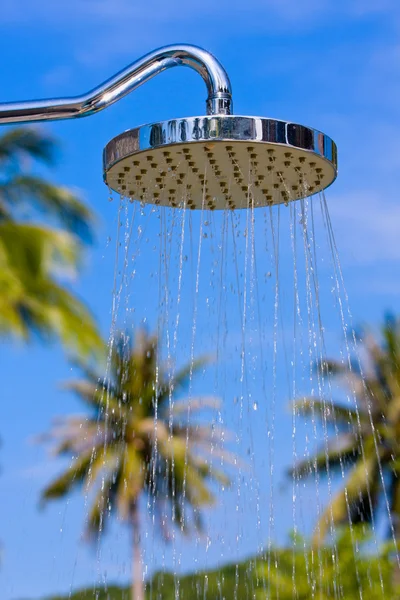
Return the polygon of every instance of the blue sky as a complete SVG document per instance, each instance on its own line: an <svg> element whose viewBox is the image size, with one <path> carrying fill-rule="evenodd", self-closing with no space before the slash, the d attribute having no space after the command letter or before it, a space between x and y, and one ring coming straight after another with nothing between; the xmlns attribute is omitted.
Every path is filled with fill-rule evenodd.
<svg viewBox="0 0 400 600"><path fill-rule="evenodd" d="M3 59L1 101L82 94L156 46L180 42L199 44L214 53L226 68L232 81L235 113L277 117L312 126L329 134L339 147L339 177L327 196L355 323L378 324L385 309L397 310L400 297L399 268L400 263L398 185L400 161L399 110L400 102L400 6L396 0L297 0L230 2L150 2L139 4L126 0L59 0L3 0L0 18L0 46ZM0 575L0 596L5 600L36 597L103 580L127 581L129 574L128 538L124 529L115 523L99 556L79 541L85 511L80 495L38 513L37 504L40 488L60 468L30 439L47 428L55 415L79 411L79 404L59 388L59 382L71 375L71 369L59 347L0 345L2 382L1 459L3 470L0 480L0 536L5 550ZM127 128L156 120L203 113L206 93L202 80L188 69L176 69L163 74L105 112L87 119L42 125L61 140L63 150L61 163L51 177L78 190L99 216L97 243L88 254L83 276L72 285L94 310L106 335L109 329L113 278L117 204L107 202L107 191L102 181L101 151L108 140ZM287 441L291 432L290 412L286 411L287 391L278 374L275 487L283 481L283 469L291 457ZM147 318L154 325L156 311L144 292L157 255L153 253L142 252L136 266L137 274L130 301L135 304L135 319ZM224 558L242 556L254 550L259 542L254 518L241 506L241 531L248 531L236 549L227 538ZM331 313L331 272L328 266L319 273L326 307L325 322L328 344L334 351L339 347L340 323ZM221 554L221 542L214 539L206 555L202 542L184 547L182 569L214 563ZM253 432L258 456L265 450L265 419L270 407L262 406L256 423L251 412L243 425L243 451ZM278 539L284 539L292 506L285 491L275 518ZM229 329L231 354L240 346L240 328L236 326L232 300L226 300L233 328ZM156 566L171 566L171 551L147 544ZM226 524L235 501L232 494L210 519L210 531L219 518ZM290 289L290 252L282 251L281 282ZM227 396L232 399L228 364L219 368ZM256 247L260 270L270 271L272 263L271 255L266 256ZM236 424L237 414L226 405L223 419L231 426ZM204 317L204 336L200 331L197 348L206 347L207 321ZM216 255L204 241L205 265ZM262 312L273 311L270 288L268 293ZM250 484L243 493L250 506L255 493ZM159 225L149 225L149 237L158 235ZM268 227L259 227L259 240L270 234ZM198 385L198 392L211 385L205 378ZM268 501L268 486L263 482L262 499ZM271 332L271 316L264 331Z"/></svg>

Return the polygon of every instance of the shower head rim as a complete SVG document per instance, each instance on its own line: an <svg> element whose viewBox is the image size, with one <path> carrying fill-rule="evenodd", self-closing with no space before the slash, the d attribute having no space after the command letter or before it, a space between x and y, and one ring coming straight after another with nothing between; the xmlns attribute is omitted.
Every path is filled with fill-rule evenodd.
<svg viewBox="0 0 400 600"><path fill-rule="evenodd" d="M319 130L290 121L265 117L241 115L202 115L193 117L176 118L142 125L126 130L108 142L103 151L103 172L105 181L108 170L123 159L136 154L179 144L185 144L223 142L258 143L285 146L317 155L331 164L335 172L335 176L332 182L336 179L338 169L337 160L337 148L335 143L330 137ZM201 120L204 125L211 122L228 123L234 123L233 134L226 136L226 129L223 136L205 137L196 133L196 137L188 136L187 126L192 125ZM302 133L311 135L314 143L308 147L296 139L296 143L290 143L287 138L289 127L298 128L298 139ZM150 143L151 133L157 129L169 134L162 143ZM244 120L251 124L256 135L239 136ZM274 137L273 128L285 129L286 141L278 135ZM264 123L272 129L267 139L261 134ZM186 130L186 140L176 135L179 128ZM120 154L116 146L124 141L124 154ZM175 135L170 133L175 131ZM319 141L319 146L315 140Z"/></svg>

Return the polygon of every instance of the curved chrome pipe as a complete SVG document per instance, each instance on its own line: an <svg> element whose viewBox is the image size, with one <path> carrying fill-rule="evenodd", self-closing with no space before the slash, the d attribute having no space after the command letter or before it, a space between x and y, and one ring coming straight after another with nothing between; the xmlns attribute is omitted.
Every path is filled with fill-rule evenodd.
<svg viewBox="0 0 400 600"><path fill-rule="evenodd" d="M0 103L0 124L67 119L88 116L100 111L122 98L156 75L169 68L182 65L190 67L197 71L206 83L208 93L206 109L208 115L219 114L231 115L232 111L232 96L230 80L225 70L220 63L212 54L198 47L190 45L172 45L161 48L149 53L91 91L81 96L59 99L52 99L24 102Z"/></svg>

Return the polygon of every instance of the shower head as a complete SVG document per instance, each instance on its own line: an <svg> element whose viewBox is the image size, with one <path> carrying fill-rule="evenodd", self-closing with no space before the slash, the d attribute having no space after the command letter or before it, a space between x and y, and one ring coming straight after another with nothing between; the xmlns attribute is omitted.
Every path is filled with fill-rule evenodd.
<svg viewBox="0 0 400 600"><path fill-rule="evenodd" d="M108 186L122 195L149 203L175 207L186 206L192 209L210 208L215 209L256 207L284 203L312 195L328 187L336 179L337 169L336 146L330 138L320 132L300 125L266 118L230 115L213 115L178 119L143 126L126 131L109 142L104 151L104 178Z"/></svg>
<svg viewBox="0 0 400 600"><path fill-rule="evenodd" d="M151 52L88 93L70 98L0 104L0 124L76 118L94 114L114 103L159 73L171 67L182 65L194 69L202 76L207 88L206 116L176 119L142 126L119 135L108 143L103 154L104 179L108 186L122 195L154 204L216 209L271 205L306 197L325 189L335 180L337 172L337 153L334 141L320 132L297 124L266 118L232 115L232 93L228 75L217 59L205 50L191 45L172 45Z"/></svg>
<svg viewBox="0 0 400 600"><path fill-rule="evenodd" d="M218 82L213 88L208 84L207 116L181 118L141 126L122 133L108 143L103 152L104 180L109 187L121 195L147 203L176 207L185 206L195 209L207 208L215 209L256 207L284 203L318 193L330 185L337 176L337 152L335 143L321 132L296 124L267 118L232 115L231 87L228 75L214 57L202 51L201 59L207 67L206 72L218 72ZM193 56L201 50L190 47L190 52ZM204 75L204 70L197 70Z"/></svg>

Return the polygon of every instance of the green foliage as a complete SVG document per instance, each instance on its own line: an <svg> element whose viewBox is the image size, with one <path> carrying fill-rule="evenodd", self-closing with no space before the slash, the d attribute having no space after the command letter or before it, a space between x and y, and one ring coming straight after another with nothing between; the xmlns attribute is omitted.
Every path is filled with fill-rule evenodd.
<svg viewBox="0 0 400 600"><path fill-rule="evenodd" d="M307 600L314 598L321 600L359 600L359 596L383 600L392 600L398 597L400 590L395 590L392 576L393 568L389 545L381 547L378 554L373 553L367 548L371 537L359 527L351 531L347 529L343 530L338 537L335 544L321 547L317 550L301 538L293 539L293 546L285 548L272 548L270 558L257 556L236 565L228 565L216 570L183 576L179 579L168 573L156 573L147 586L146 599L173 600L213 599L264 600ZM89 589L80 591L70 596L71 600L130 600L129 590L124 588L111 587L107 590ZM66 598L54 598L50 600L66 600Z"/></svg>
<svg viewBox="0 0 400 600"><path fill-rule="evenodd" d="M285 599L307 600L313 597L323 600L340 598L344 600L357 600L362 597L392 599L396 597L393 578L393 565L391 553L392 548L388 545L382 546L378 554L375 553L375 548L369 549L364 547L370 542L371 536L364 533L361 525L353 528L341 531L334 544L316 548L307 544L305 540L293 538L293 548L279 550L276 554L278 567L274 568L272 560L270 570L265 564L260 566L258 572L260 576L264 575L267 580L271 599Z"/></svg>
<svg viewBox="0 0 400 600"><path fill-rule="evenodd" d="M47 340L55 336L59 338L68 350L83 356L99 351L102 343L92 316L86 307L68 289L65 284L66 279L75 276L80 263L83 243L91 240L93 218L90 211L75 194L66 188L54 185L43 179L29 173L30 163L38 161L50 166L54 160L55 143L35 129L22 128L5 132L0 138L0 335L7 337L13 336L28 340L35 334Z"/></svg>
<svg viewBox="0 0 400 600"><path fill-rule="evenodd" d="M175 395L186 386L189 372L200 368L205 362L199 361L191 368L185 367L170 378L158 359L157 339L140 330L134 346L125 335L118 335L112 346L109 377L104 378L84 367L85 379L68 383L67 387L72 390L88 405L90 416L70 417L59 421L49 436L56 443L55 454L74 457L69 468L46 488L43 494L44 501L62 498L75 487L79 487L92 498L88 521L88 534L93 535L103 531L108 517L115 512L123 520L132 522L134 510L143 491L149 492L154 499L160 519L160 531L168 540L171 526L179 526L184 533L201 528L201 508L214 503L214 496L207 482L214 481L229 485L229 478L221 469L213 466L210 453L229 461L232 457L221 449L218 443L223 437L223 432L208 425L200 425L195 418L198 411L217 406L214 398L191 399L189 412L188 403L175 400Z"/></svg>
<svg viewBox="0 0 400 600"><path fill-rule="evenodd" d="M54 596L50 598L46 598L46 600L117 600L131 600L130 589L116 586L111 586L106 589L94 589L90 588L78 591L67 596Z"/></svg>
<svg viewBox="0 0 400 600"><path fill-rule="evenodd" d="M325 475L337 471L347 473L345 484L328 505L317 526L316 542L322 540L332 525L365 522L370 522L384 491L383 484L384 480L396 536L400 538L398 527L400 515L400 323L388 315L382 330L382 339L380 343L367 331L360 345L365 361L364 374L357 368L335 360L326 360L318 367L322 375L337 376L348 393L349 403L345 404L320 398L304 398L295 403L296 410L303 415L314 415L327 427L334 425L330 439L323 444L315 456L296 465L293 473L299 477L315 476L316 472ZM387 511L381 512L388 517Z"/></svg>

